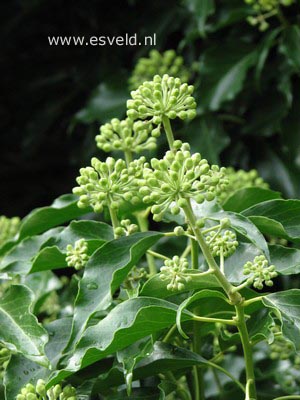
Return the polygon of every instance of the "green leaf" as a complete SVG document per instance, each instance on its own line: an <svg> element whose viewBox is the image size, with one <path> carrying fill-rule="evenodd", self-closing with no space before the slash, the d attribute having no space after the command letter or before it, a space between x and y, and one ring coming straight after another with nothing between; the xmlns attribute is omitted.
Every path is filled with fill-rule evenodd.
<svg viewBox="0 0 300 400"><path fill-rule="evenodd" d="M282 38L282 42L280 46L280 50L287 58L290 64L299 71L300 71L300 31L299 26L293 25L288 27L284 30L284 33Z"/></svg>
<svg viewBox="0 0 300 400"><path fill-rule="evenodd" d="M227 298L226 297L222 292L209 290L202 290L198 292L189 297L179 305L177 312L176 318L176 322L177 328L179 332L185 339L189 339L189 338L182 329L181 324L181 317L183 312L188 306L194 302L202 299L211 298L216 298L220 299L224 301L228 304Z"/></svg>
<svg viewBox="0 0 300 400"><path fill-rule="evenodd" d="M126 110L126 102L128 98L128 91L123 79L120 79L114 84L101 83L96 89L89 100L86 106L76 114L75 119L78 121L89 124L96 121L99 122L106 122L113 118L122 118Z"/></svg>
<svg viewBox="0 0 300 400"><path fill-rule="evenodd" d="M133 381L153 376L170 371L175 371L179 369L189 368L194 365L205 366L209 363L204 358L197 354L187 349L177 347L163 342L158 341L154 344L152 352L149 355L138 362L133 371ZM106 390L112 387L120 385L124 383L124 376L122 370L119 366L115 366L107 373L102 375L96 381L93 389L93 393L105 393Z"/></svg>
<svg viewBox="0 0 300 400"><path fill-rule="evenodd" d="M263 297L263 303L268 307L272 309L277 316L281 319L282 323L282 332L286 338L290 340L294 345L298 352L300 349L300 289L290 289L290 290L274 293L268 295Z"/></svg>
<svg viewBox="0 0 300 400"><path fill-rule="evenodd" d="M48 367L49 361L45 355L44 348L45 344L48 340L47 333L38 322L35 316L29 311L33 302L33 294L27 287L20 285L12 285L8 291L3 296L0 300L0 318L1 322L0 327L0 340L7 347L13 351L22 353L26 357L35 362Z"/></svg>
<svg viewBox="0 0 300 400"><path fill-rule="evenodd" d="M258 59L255 70L255 78L257 82L258 83L261 78L262 72L266 62L268 56L272 47L275 43L275 40L281 30L281 28L277 28L269 31L264 37L258 48Z"/></svg>
<svg viewBox="0 0 300 400"><path fill-rule="evenodd" d="M75 304L74 321L69 346L74 345L84 330L89 320L94 314L97 311L106 309L110 304L114 293L127 276L131 269L140 259L144 255L148 248L152 247L163 235L155 232L146 232L144 233L138 233L109 242L93 254L85 268L83 277L79 285L79 289Z"/></svg>
<svg viewBox="0 0 300 400"><path fill-rule="evenodd" d="M207 18L215 12L215 7L214 0L184 0L193 16L197 21L197 25L200 35L204 37L205 36L206 26L206 22Z"/></svg>
<svg viewBox="0 0 300 400"><path fill-rule="evenodd" d="M257 50L241 42L236 42L233 44L224 44L223 42L221 46L211 48L204 53L202 59L199 69L200 71L201 81L199 90L202 98L201 105L204 109L218 110L225 101L233 100L238 93L242 90L244 81L248 70L257 62Z"/></svg>
<svg viewBox="0 0 300 400"><path fill-rule="evenodd" d="M271 263L276 266L276 271L283 275L289 275L296 274L300 273L300 250L295 248L289 248L278 245L269 245Z"/></svg>
<svg viewBox="0 0 300 400"><path fill-rule="evenodd" d="M102 320L95 325L87 328L77 345L73 356L69 359L66 369L57 373L50 382L51 385L59 381L74 372L102 359L108 355L112 354L126 347L140 339L175 324L177 306L167 301L148 297L130 299L118 305ZM183 320L191 318L186 312L183 316Z"/></svg>
<svg viewBox="0 0 300 400"><path fill-rule="evenodd" d="M213 275L200 276L196 276L190 281L186 283L184 289L180 291L179 290L171 291L167 289L168 282L160 279L160 274L156 274L156 275L152 277L145 283L140 292L140 296L147 296L145 297L151 296L162 299L173 296L179 293L183 293L192 290L210 288L214 288L221 287L219 283Z"/></svg>
<svg viewBox="0 0 300 400"><path fill-rule="evenodd" d="M50 370L37 364L30 360L25 358L22 354L13 354L6 371L5 377L6 397L7 400L15 398L23 386L29 382L36 383L38 379L42 379L47 380L51 372ZM45 347L45 353L48 358L53 369L56 369L59 358L60 359L63 348L66 346L68 340L72 322L71 318L63 318L52 322L46 326L49 337L49 341Z"/></svg>
<svg viewBox="0 0 300 400"><path fill-rule="evenodd" d="M54 269L67 267L66 259L66 248L68 244L74 245L77 240L84 238L88 244L88 254L90 255L97 249L107 242L114 238L113 231L111 226L101 222L91 221L73 221L69 226L62 231L55 241L55 246L48 247L43 247L41 251L37 254L32 263L29 273Z"/></svg>
<svg viewBox="0 0 300 400"><path fill-rule="evenodd" d="M92 210L90 209L79 209L77 206L78 196L67 194L61 196L54 201L51 206L39 208L32 211L28 216L23 219L20 230L18 240L21 240L29 236L36 235L46 231L49 229L86 214Z"/></svg>
<svg viewBox="0 0 300 400"><path fill-rule="evenodd" d="M247 216L259 229L263 233L268 235L281 237L293 241L300 241L300 200L283 200L279 199L277 200L270 200L251 207L244 211L243 210L243 215Z"/></svg>
<svg viewBox="0 0 300 400"><path fill-rule="evenodd" d="M25 239L15 246L6 256L2 261L0 265L2 270L9 273L25 274L67 267L66 259L66 246L70 244L74 245L75 241L84 238L88 243L88 253L91 254L106 242L113 239L113 232L112 227L102 222L90 221L73 221L67 228L55 228L44 233L44 234Z"/></svg>
<svg viewBox="0 0 300 400"><path fill-rule="evenodd" d="M280 193L271 190L255 187L250 187L248 188L242 189L235 192L229 197L223 205L224 211L231 211L239 213L245 210L250 207L262 202L275 199L280 199L281 197Z"/></svg>

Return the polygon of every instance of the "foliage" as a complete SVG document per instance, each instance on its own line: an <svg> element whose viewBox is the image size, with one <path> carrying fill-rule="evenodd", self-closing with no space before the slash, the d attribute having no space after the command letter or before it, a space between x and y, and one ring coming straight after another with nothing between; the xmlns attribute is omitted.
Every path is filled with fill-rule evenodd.
<svg viewBox="0 0 300 400"><path fill-rule="evenodd" d="M7 400L110 399L126 398L187 399L269 399L300 398L300 390L297 375L299 366L300 290L294 288L286 276L298 274L300 262L298 213L300 200L284 200L261 179L256 171L237 171L211 164L187 144L175 138L170 119L194 119L196 111L194 87L168 75L156 76L136 89L127 103L128 112L126 121L112 120L111 125L105 124L96 138L98 144L112 138L114 130L119 136L106 151L113 150L117 140L123 158L92 159L91 166L81 169L73 195L62 196L49 207L33 210L1 247L1 274L3 295L0 302L1 374ZM146 143L149 138L156 144L158 127L169 148L162 157L135 157L137 153L150 151L146 145L137 151L126 139L132 135L134 123L147 128L133 131L138 143ZM284 362L290 366L290 374L283 379L280 372ZM55 269L71 275L70 279L56 277ZM286 349L284 357L279 354L281 345ZM276 290L284 282L284 290Z"/></svg>

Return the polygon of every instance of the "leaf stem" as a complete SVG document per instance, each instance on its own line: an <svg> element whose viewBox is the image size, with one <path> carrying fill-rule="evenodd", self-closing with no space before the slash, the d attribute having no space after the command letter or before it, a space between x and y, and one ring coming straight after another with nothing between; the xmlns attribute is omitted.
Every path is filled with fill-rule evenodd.
<svg viewBox="0 0 300 400"><path fill-rule="evenodd" d="M171 151L172 150L173 150L174 141L174 137L172 129L169 118L167 116L163 116L162 118L162 122L164 127L168 142Z"/></svg>
<svg viewBox="0 0 300 400"><path fill-rule="evenodd" d="M142 213L136 213L135 215L137 219L138 224L142 233L148 231L149 225L147 217L147 215L143 215ZM157 272L157 270L154 258L150 251L148 250L146 254L146 257L149 269L150 275L151 276L155 275Z"/></svg>
<svg viewBox="0 0 300 400"><path fill-rule="evenodd" d="M255 297L251 299L245 300L243 304L245 308L246 307L249 306L249 305L258 301L260 301L266 296L257 296L259 297Z"/></svg>
<svg viewBox="0 0 300 400"><path fill-rule="evenodd" d="M236 319L237 325L239 332L243 349L244 354L246 374L247 386L247 394L249 394L249 399L256 399L255 377L254 372L253 354L252 347L250 341L246 323L244 311L244 305L237 304L235 307L237 316Z"/></svg>
<svg viewBox="0 0 300 400"><path fill-rule="evenodd" d="M210 361L208 361L208 365L212 366L211 367L216 369L220 371L226 375L245 393L245 388L232 374L222 367Z"/></svg>
<svg viewBox="0 0 300 400"><path fill-rule="evenodd" d="M198 270L199 268L199 260L198 256L199 256L198 244L196 240L192 239L191 240L191 255L192 269L194 269Z"/></svg>
<svg viewBox="0 0 300 400"><path fill-rule="evenodd" d="M169 257L165 256L164 255L151 250L148 250L147 253L148 254L154 257L164 260L169 260Z"/></svg>
<svg viewBox="0 0 300 400"><path fill-rule="evenodd" d="M112 223L113 229L115 229L120 226L119 222L116 212L113 208L108 205L109 213L110 213L111 223Z"/></svg>
<svg viewBox="0 0 300 400"><path fill-rule="evenodd" d="M237 326L237 322L234 320L221 319L217 318L204 317L193 315L193 318L191 318L195 321L201 322L216 323L220 323L235 326Z"/></svg>
<svg viewBox="0 0 300 400"><path fill-rule="evenodd" d="M238 304L242 302L242 296L237 292L233 291L234 287L230 283L225 276L220 270L214 258L211 253L209 248L205 241L200 229L196 226L196 218L192 209L190 202L188 202L186 206L182 207L184 212L187 220L190 226L193 231L198 243L207 262L209 266L209 268L213 270L214 274L226 293L229 299L231 300L232 304Z"/></svg>

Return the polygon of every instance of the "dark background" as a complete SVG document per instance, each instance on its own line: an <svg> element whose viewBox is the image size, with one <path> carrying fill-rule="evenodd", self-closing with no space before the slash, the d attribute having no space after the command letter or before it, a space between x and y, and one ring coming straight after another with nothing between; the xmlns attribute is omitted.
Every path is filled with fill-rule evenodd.
<svg viewBox="0 0 300 400"><path fill-rule="evenodd" d="M85 166L93 154L101 155L93 143L100 124L115 116L123 117L125 108L125 100L129 95L127 80L138 58L150 50L145 47L133 47L49 46L47 36L58 35L90 36L136 34L141 36L157 34L157 50L174 48L183 54L187 66L192 67L200 116L190 126L192 144L211 161L246 169L256 167L273 188L281 190L286 196L295 197L300 195L299 171L300 165L300 85L299 80L300 62L297 56L297 35L291 27L299 26L299 4L284 10L287 26L275 18L267 32L260 32L245 21L251 10L240 0L216 1L216 7L204 15L196 0L133 1L121 0L100 1L25 0L2 2L0 7L1 23L0 39L1 43L0 167L0 214L25 216L32 208L49 204L59 195L71 191L80 166ZM214 104L212 99L221 83L231 78L232 82L220 101ZM245 57L252 52L256 54L253 62ZM188 130L184 126L183 135Z"/></svg>

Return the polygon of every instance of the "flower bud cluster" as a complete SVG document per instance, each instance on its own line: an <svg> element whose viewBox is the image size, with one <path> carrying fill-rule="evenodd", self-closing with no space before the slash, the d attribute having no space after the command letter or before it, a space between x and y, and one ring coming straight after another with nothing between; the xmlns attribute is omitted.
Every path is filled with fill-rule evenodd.
<svg viewBox="0 0 300 400"><path fill-rule="evenodd" d="M121 220L120 225L120 226L114 229L114 233L116 238L118 238L124 236L128 236L138 231L138 225L134 224L132 224L130 219L124 219L126 220Z"/></svg>
<svg viewBox="0 0 300 400"><path fill-rule="evenodd" d="M104 206L108 206L113 209L117 209L124 201L128 201L134 204L139 202L138 191L138 179L141 178L145 159L145 157L132 161L127 168L125 161L121 159L117 161L109 156L104 163L94 157L91 161L91 167L81 168L80 173L81 175L77 178L77 182L80 186L74 188L73 193L80 195L78 207L83 208L92 206L95 212L102 212Z"/></svg>
<svg viewBox="0 0 300 400"><path fill-rule="evenodd" d="M141 280L147 278L148 276L148 274L145 268L139 268L135 266L131 269L131 270L127 276L126 280L124 282L124 287L128 289L132 289L136 287Z"/></svg>
<svg viewBox="0 0 300 400"><path fill-rule="evenodd" d="M18 231L20 224L20 220L18 217L8 218L4 216L0 216L0 246L5 242L10 239L13 238Z"/></svg>
<svg viewBox="0 0 300 400"><path fill-rule="evenodd" d="M170 119L174 119L177 117L183 120L188 119L193 119L196 115L196 103L193 95L194 87L183 82L178 78L171 77L166 74L161 77L158 75L154 76L153 80L144 82L137 90L131 92L132 99L127 101L127 113L128 117L134 120L139 119L150 119L153 124L160 126L163 117L165 116Z"/></svg>
<svg viewBox="0 0 300 400"><path fill-rule="evenodd" d="M161 220L164 213L169 209L175 215L179 213L181 208L187 205L188 199L192 198L199 204L206 200L211 201L224 189L227 183L224 172L225 168L220 168L216 165L210 166L206 159L202 159L200 153L191 154L188 143L182 144L179 140L174 143L175 148L180 148L176 151L168 151L163 158L159 160L155 158L151 160L151 167L147 164L144 169L143 178L140 182L140 193L145 203L153 204L151 210L156 221Z"/></svg>
<svg viewBox="0 0 300 400"><path fill-rule="evenodd" d="M295 354L295 350L293 345L290 341L286 340L281 331L281 328L277 325L275 325L272 329L273 333L276 335L274 341L270 345L270 358L273 360L286 360L288 359Z"/></svg>
<svg viewBox="0 0 300 400"><path fill-rule="evenodd" d="M146 121L137 121L135 122L128 118L121 121L115 118L110 121L112 122L104 124L100 128L100 134L95 137L96 141L98 148L99 148L106 152L110 152L116 150L129 151L133 153L139 153L145 150L152 150L156 148L156 138L152 136L157 136L160 132L152 129L152 124Z"/></svg>
<svg viewBox="0 0 300 400"><path fill-rule="evenodd" d="M74 247L70 244L68 244L66 248L67 252L66 261L69 267L73 267L77 270L80 270L85 267L86 264L89 259L89 257L87 253L88 249L88 244L84 239L80 239L75 242Z"/></svg>
<svg viewBox="0 0 300 400"><path fill-rule="evenodd" d="M260 255L255 257L253 262L248 262L244 265L243 269L244 275L251 275L247 280L248 284L253 284L254 287L258 289L263 289L263 285L269 286L273 286L273 282L272 279L278 276L277 272L275 270L275 265L269 265L268 261L264 255Z"/></svg>
<svg viewBox="0 0 300 400"><path fill-rule="evenodd" d="M186 273L188 270L189 265L186 258L181 258L178 256L174 256L173 258L164 262L164 266L160 270L160 279L164 281L170 281L167 285L167 289L171 291L182 290L185 288L185 284L191 280L191 276Z"/></svg>
<svg viewBox="0 0 300 400"><path fill-rule="evenodd" d="M46 385L43 379L38 379L36 386L30 383L26 384L21 390L21 393L17 395L16 400L77 400L76 389L70 385L66 386L63 388L58 384L52 387L46 391Z"/></svg>
<svg viewBox="0 0 300 400"><path fill-rule="evenodd" d="M238 243L235 232L228 230L222 231L220 233L210 232L205 238L206 242L209 246L211 252L214 257L220 256L221 252L224 257L228 257L234 253L238 245Z"/></svg>
<svg viewBox="0 0 300 400"><path fill-rule="evenodd" d="M253 169L249 171L239 170L236 171L233 167L227 167L226 170L226 176L228 180L228 184L226 188L218 195L218 199L223 203L235 192L241 189L252 187L258 187L268 189L269 185L259 176L257 171Z"/></svg>
<svg viewBox="0 0 300 400"><path fill-rule="evenodd" d="M3 375L6 368L8 364L11 354L10 350L1 344L0 345L0 382L3 378Z"/></svg>
<svg viewBox="0 0 300 400"><path fill-rule="evenodd" d="M135 67L129 80L129 86L131 90L137 89L143 82L151 80L155 75L161 75L168 74L171 76L175 76L179 77L182 82L188 82L190 74L187 68L183 65L184 61L182 57L176 54L175 50L168 50L162 53L159 52L155 49L150 51L148 58L144 57L140 58L137 63Z"/></svg>
<svg viewBox="0 0 300 400"><path fill-rule="evenodd" d="M247 4L251 5L254 11L258 15L254 16L250 16L246 19L252 26L258 25L260 31L265 31L269 26L267 19L277 14L280 6L289 6L293 4L295 0L244 0Z"/></svg>

